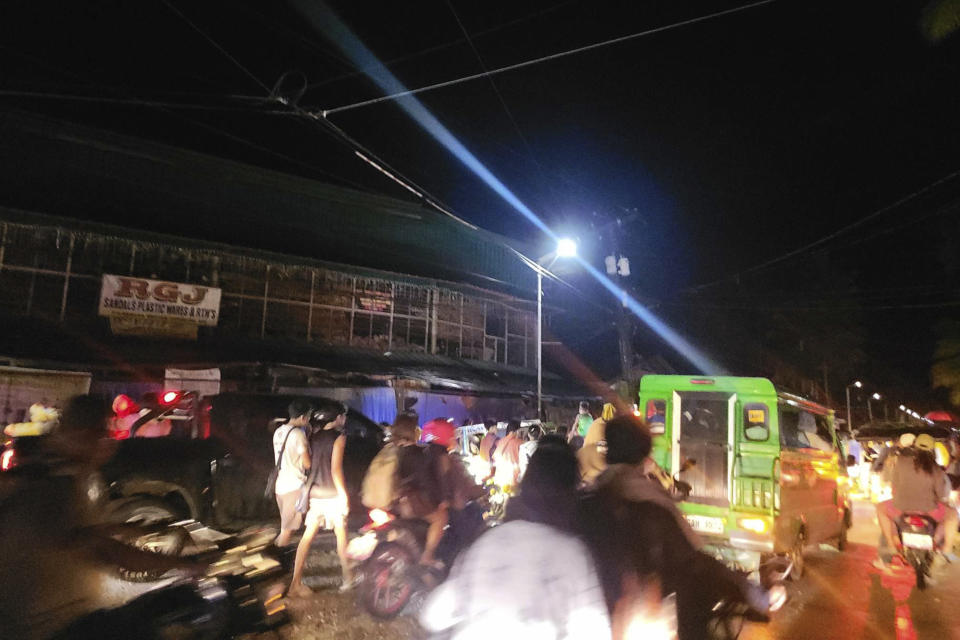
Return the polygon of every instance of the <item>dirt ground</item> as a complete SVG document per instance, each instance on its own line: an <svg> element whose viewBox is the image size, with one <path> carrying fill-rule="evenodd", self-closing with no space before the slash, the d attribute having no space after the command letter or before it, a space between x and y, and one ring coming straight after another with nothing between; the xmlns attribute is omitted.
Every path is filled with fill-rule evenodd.
<svg viewBox="0 0 960 640"><path fill-rule="evenodd" d="M304 582L316 592L309 598L291 598L285 601L293 619L291 623L273 632L246 636L247 640L405 640L424 638L424 633L411 615L402 614L392 621L382 622L373 619L358 607L353 593L341 594L338 590L340 581L337 557L326 541L318 540L307 562Z"/></svg>

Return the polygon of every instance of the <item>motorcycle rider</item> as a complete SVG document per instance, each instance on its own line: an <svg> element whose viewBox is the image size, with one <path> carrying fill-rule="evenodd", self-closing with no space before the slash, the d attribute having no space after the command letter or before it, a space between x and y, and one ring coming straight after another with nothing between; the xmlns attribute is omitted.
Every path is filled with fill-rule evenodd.
<svg viewBox="0 0 960 640"><path fill-rule="evenodd" d="M0 475L0 571L0 636L27 639L46 636L79 615L104 605L97 600L102 594L103 570L121 567L134 571L162 572L176 568L194 575L204 573L205 566L192 560L139 550L115 539L119 534L144 533L135 525L105 522L104 500L108 494L99 470L114 454L117 442L108 438L108 404L95 396L77 396L67 402L59 424L47 438L42 454L23 465Z"/></svg>
<svg viewBox="0 0 960 640"><path fill-rule="evenodd" d="M468 471L457 449L456 431L451 423L443 419L434 419L422 426L421 433L421 443L427 446L435 446L447 452L446 458L440 461L440 482L442 487L443 499L447 506L447 518L449 525L446 531L441 532L441 540L453 535L455 548L462 548L474 536L474 532L483 525L483 510L474 503L486 494L484 489L476 483Z"/></svg>
<svg viewBox="0 0 960 640"><path fill-rule="evenodd" d="M761 613L778 608L786 597L783 587L779 586L767 592L701 551L701 542L660 484L646 476L643 463L650 453L652 441L644 425L635 416L621 416L607 422L605 432L608 468L597 479L595 491L583 501L582 522L585 534L595 553L609 608L613 611L630 609L639 592L629 585L640 583L659 585L663 595L676 593L679 640L692 640L707 637L707 627L715 604L722 599L731 598L744 602Z"/></svg>
<svg viewBox="0 0 960 640"><path fill-rule="evenodd" d="M311 419L311 432L309 440L309 475L298 498L297 511L306 511L305 523L306 528L297 548L292 578L288 593L296 597L306 597L312 595L312 590L302 583L303 568L313 540L319 528L333 529L336 537L337 551L341 563L342 581L341 590L349 589L352 584L349 562L346 556L347 535L346 530L346 517L349 511L349 502L343 471L343 459L346 442L346 437L343 432L346 422L347 408L340 402L327 402L313 412Z"/></svg>
<svg viewBox="0 0 960 640"><path fill-rule="evenodd" d="M397 496L395 508L403 518L416 518L426 520L429 524L423 551L420 561L422 565L431 566L435 564L435 552L449 519L449 503L445 495L443 484L444 469L448 463L445 448L437 445L418 445L419 431L415 416L400 415L391 427L391 440L397 447Z"/></svg>
<svg viewBox="0 0 960 640"><path fill-rule="evenodd" d="M877 513L880 526L887 544L899 554L903 551L896 529L896 522L904 512L924 513L934 519L938 524L935 540L948 556L953 560L953 547L957 531L957 511L947 504L950 490L949 480L942 468L937 465L935 455L935 439L928 434L920 434L913 442L912 455L901 454L890 470L890 479L892 499L877 504Z"/></svg>

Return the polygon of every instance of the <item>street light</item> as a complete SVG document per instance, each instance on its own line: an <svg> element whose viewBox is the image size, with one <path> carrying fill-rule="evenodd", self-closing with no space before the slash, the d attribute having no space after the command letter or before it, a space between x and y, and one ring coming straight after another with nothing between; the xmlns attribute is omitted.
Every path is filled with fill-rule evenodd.
<svg viewBox="0 0 960 640"><path fill-rule="evenodd" d="M569 238L561 238L558 242L556 252L556 257L575 257L577 253L577 246L575 241Z"/></svg>
<svg viewBox="0 0 960 640"><path fill-rule="evenodd" d="M873 420L872 410L871 399L880 401L881 395L875 391L867 400L868 414L870 422L874 421Z"/></svg>
<svg viewBox="0 0 960 640"><path fill-rule="evenodd" d="M542 419L542 327L543 323L542 316L543 272L551 266L560 257L576 257L577 249L576 242L569 238L562 238L558 240L556 250L540 258L537 262L537 346L536 356L537 376L537 420Z"/></svg>
<svg viewBox="0 0 960 640"><path fill-rule="evenodd" d="M852 414L851 408L850 389L851 387L862 388L862 381L857 380L847 385L845 389L847 406L847 420L848 428L852 434L853 433Z"/></svg>

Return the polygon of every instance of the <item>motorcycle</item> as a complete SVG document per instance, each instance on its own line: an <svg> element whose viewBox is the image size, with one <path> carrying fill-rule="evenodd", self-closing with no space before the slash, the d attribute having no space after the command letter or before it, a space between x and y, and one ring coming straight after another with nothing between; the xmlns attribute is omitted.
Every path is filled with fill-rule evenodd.
<svg viewBox="0 0 960 640"><path fill-rule="evenodd" d="M148 640L173 637L192 640L218 640L243 634L268 631L288 623L289 617L282 599L286 571L278 550L272 545L276 531L262 529L235 535L227 535L211 530L196 522L183 522L172 526L185 529L201 550L196 557L210 563L203 577L181 578L168 585L145 594L117 608L95 611L74 622L54 636L54 640L102 640L106 638L139 638Z"/></svg>
<svg viewBox="0 0 960 640"><path fill-rule="evenodd" d="M923 513L908 513L901 514L897 524L904 557L910 566L914 569L916 577L916 585L919 590L925 589L927 581L931 574L932 563L936 552L934 537L938 525L934 519Z"/></svg>
<svg viewBox="0 0 960 640"><path fill-rule="evenodd" d="M428 592L445 578L458 553L469 545L486 528L482 507L471 502L463 511L451 514L451 521L436 551L437 567L427 567L420 563L429 524L424 520L397 518L387 512L376 509L370 512L370 523L361 530L363 534L348 543L346 554L354 565L358 602L372 617L385 620L394 618L413 602L421 602Z"/></svg>

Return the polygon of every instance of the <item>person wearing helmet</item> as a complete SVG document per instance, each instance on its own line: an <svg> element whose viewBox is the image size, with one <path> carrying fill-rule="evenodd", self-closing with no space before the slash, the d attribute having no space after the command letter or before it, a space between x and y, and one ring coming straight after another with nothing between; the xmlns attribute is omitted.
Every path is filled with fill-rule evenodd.
<svg viewBox="0 0 960 640"><path fill-rule="evenodd" d="M935 454L935 439L928 434L920 434L892 467L891 472L892 499L877 504L877 513L883 535L888 545L899 553L901 547L895 524L904 512L925 513L939 523L935 538L951 559L957 528L957 511L946 504L949 494L949 482L943 469L937 465Z"/></svg>
<svg viewBox="0 0 960 640"><path fill-rule="evenodd" d="M447 457L440 466L442 474L441 482L443 495L450 509L457 511L464 509L468 503L480 497L485 491L474 481L457 450L456 430L449 421L441 419L435 419L424 425L421 434L421 443L440 446L448 453Z"/></svg>
<svg viewBox="0 0 960 640"><path fill-rule="evenodd" d="M427 446L434 461L442 499L440 510L443 516L431 520L431 527L438 527L437 521L449 524L445 529L441 527L434 530L435 538L431 538L431 546L435 550L443 538L450 538L454 548L463 548L474 538L476 533L483 525L483 509L476 506L475 501L485 495L484 489L478 485L467 469L457 449L456 430L449 421L439 418L430 421L423 426L421 432L421 443ZM433 563L432 552L427 558L427 564ZM445 456L438 456L441 450L446 452Z"/></svg>
<svg viewBox="0 0 960 640"><path fill-rule="evenodd" d="M309 596L313 591L302 583L302 571L313 540L319 528L333 529L337 543L337 552L340 559L343 583L341 589L348 589L352 584L352 578L346 554L347 537L346 532L346 517L349 511L349 503L343 471L343 461L346 439L343 432L346 422L347 408L340 402L327 402L314 411L310 419L311 430L309 441L310 460L309 475L304 484L297 506L298 512L306 512L304 533L298 545L291 583L288 593L293 596Z"/></svg>

